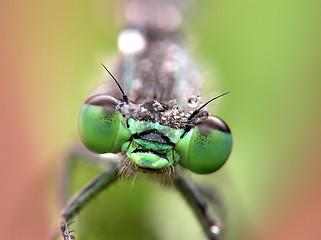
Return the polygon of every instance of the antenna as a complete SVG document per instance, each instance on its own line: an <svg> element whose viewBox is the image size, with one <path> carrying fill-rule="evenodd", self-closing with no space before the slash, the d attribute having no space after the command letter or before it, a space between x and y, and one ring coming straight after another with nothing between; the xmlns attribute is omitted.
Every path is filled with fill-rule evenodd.
<svg viewBox="0 0 321 240"><path fill-rule="evenodd" d="M101 64L108 73L112 78L115 82L120 90L123 96L124 101L127 103L129 103L129 100L127 96L124 92L120 85L116 79L107 68L102 62Z"/></svg>
<svg viewBox="0 0 321 240"><path fill-rule="evenodd" d="M211 102L231 92L226 92L222 94L213 98L201 106L201 107L194 111L188 119L189 120L190 120L198 114L202 108L203 108Z"/></svg>

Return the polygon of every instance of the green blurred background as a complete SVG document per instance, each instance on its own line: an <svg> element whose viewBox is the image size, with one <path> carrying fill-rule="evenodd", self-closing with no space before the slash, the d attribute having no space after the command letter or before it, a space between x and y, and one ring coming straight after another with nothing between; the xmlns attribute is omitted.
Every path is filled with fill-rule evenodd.
<svg viewBox="0 0 321 240"><path fill-rule="evenodd" d="M235 0L223 1L206 0L196 1L186 19L185 31L188 44L204 70L205 80L203 97L208 98L225 91L232 93L211 106L212 112L229 122L234 138L234 148L229 162L218 173L208 176L192 177L219 190L225 198L227 221L226 239L244 239L248 240L265 239L321 239L320 226L321 222L320 151L321 115L320 111L321 41L321 2L309 0ZM78 141L76 125L78 111L88 94L107 77L99 62L113 66L113 57L117 56L117 35L122 26L119 2L115 0L73 1L28 1L17 0L0 2L0 63L1 85L0 92L1 114L0 121L1 181L0 230L2 239L48 239L58 222L59 210L56 204L57 196L57 174L63 154L74 141ZM147 239L202 239L199 227L183 201L176 192L142 181L133 187L126 180L114 186L91 204L88 209L93 209L100 204L110 208L106 209L100 207L94 218L98 218L97 231L105 231L122 239L144 239L141 231L146 231ZM85 211L79 221L84 223L92 212ZM82 239L99 239L93 236ZM98 216L107 215L107 220Z"/></svg>

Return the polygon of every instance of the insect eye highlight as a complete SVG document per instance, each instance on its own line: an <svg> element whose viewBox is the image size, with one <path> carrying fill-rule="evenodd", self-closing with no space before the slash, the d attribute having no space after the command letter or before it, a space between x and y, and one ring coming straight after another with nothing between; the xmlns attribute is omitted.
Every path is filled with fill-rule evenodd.
<svg viewBox="0 0 321 240"><path fill-rule="evenodd" d="M213 116L209 116L208 118L199 121L196 126L192 129L176 144L176 148L180 156L180 164L193 172L201 174L206 174L214 172L220 168L227 160L230 154L232 146L232 138L230 130L223 120Z"/></svg>

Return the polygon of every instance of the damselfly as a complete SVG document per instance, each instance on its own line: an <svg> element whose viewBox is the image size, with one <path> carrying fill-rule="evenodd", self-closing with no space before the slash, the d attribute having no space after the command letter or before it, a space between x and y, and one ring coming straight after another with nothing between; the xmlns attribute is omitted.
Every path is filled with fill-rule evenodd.
<svg viewBox="0 0 321 240"><path fill-rule="evenodd" d="M203 199L204 192L183 175L185 170L200 174L208 174L216 171L225 163L229 156L232 145L232 137L228 127L219 117L209 116L204 109L206 105L224 94L203 103L199 94L200 76L199 72L185 49L181 46L179 33L185 1L179 0L132 0L126 2L125 7L128 26L119 36L119 49L122 54L115 75L117 79L105 68L114 81L104 85L91 95L80 110L78 126L81 139L84 145L95 154L81 151L72 154L71 159L76 155L84 155L90 160L100 164L108 161L112 163L110 168L106 170L93 180L71 199L62 211L61 232L65 240L74 239L67 222L73 218L96 194L102 190L108 191L107 187L121 178L130 178L135 179L140 174L147 175L168 185L172 185L181 193L195 213L208 239L219 239L221 229L211 216Z"/></svg>

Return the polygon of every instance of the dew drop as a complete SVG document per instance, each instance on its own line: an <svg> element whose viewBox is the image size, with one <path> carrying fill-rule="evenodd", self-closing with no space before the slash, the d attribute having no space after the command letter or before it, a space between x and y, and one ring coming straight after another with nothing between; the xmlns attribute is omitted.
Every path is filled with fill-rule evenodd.
<svg viewBox="0 0 321 240"><path fill-rule="evenodd" d="M192 108L195 108L197 106L198 98L195 96L191 96L188 100L188 106Z"/></svg>
<svg viewBox="0 0 321 240"><path fill-rule="evenodd" d="M209 114L207 113L209 112L203 111L199 114L199 118L203 120L207 119Z"/></svg>

